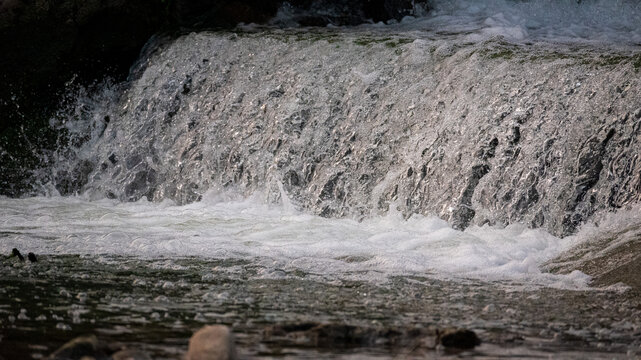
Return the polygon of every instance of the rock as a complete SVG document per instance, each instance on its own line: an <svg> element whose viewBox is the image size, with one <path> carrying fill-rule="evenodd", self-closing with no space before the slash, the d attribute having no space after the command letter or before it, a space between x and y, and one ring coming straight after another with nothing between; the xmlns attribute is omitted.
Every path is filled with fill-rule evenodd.
<svg viewBox="0 0 641 360"><path fill-rule="evenodd" d="M19 257L17 258L21 261L24 261L24 258L17 248L13 248L12 251L12 255L9 257Z"/></svg>
<svg viewBox="0 0 641 360"><path fill-rule="evenodd" d="M36 256L33 252L29 252L28 255L28 260L31 262L37 262L37 260Z"/></svg>
<svg viewBox="0 0 641 360"><path fill-rule="evenodd" d="M460 230L465 229L473 219L476 213L472 206L472 199L474 192L480 181L490 170L489 166L485 164L481 164L479 165L474 165L471 170L467 180L467 185L461 193L459 203L453 212L450 219L453 228Z"/></svg>
<svg viewBox="0 0 641 360"><path fill-rule="evenodd" d="M490 313L495 311L496 310L496 306L493 304L489 304L485 306L482 311L485 313Z"/></svg>
<svg viewBox="0 0 641 360"><path fill-rule="evenodd" d="M107 359L107 355L105 353L102 346L94 335L87 336L78 337L70 341L57 350L48 357L49 360L71 360L94 359L98 360L101 359Z"/></svg>
<svg viewBox="0 0 641 360"><path fill-rule="evenodd" d="M112 355L112 360L151 360L151 357L146 353L140 351L134 350L125 349L117 352Z"/></svg>
<svg viewBox="0 0 641 360"><path fill-rule="evenodd" d="M471 349L476 346L481 344L481 340L477 337L476 333L470 330L462 329L446 329L448 330L439 331L439 343L447 348L467 349Z"/></svg>
<svg viewBox="0 0 641 360"><path fill-rule="evenodd" d="M195 333L191 338L189 342L189 349L185 360L231 360L237 358L233 335L230 329L226 326L218 325L213 326L209 325L202 328Z"/></svg>

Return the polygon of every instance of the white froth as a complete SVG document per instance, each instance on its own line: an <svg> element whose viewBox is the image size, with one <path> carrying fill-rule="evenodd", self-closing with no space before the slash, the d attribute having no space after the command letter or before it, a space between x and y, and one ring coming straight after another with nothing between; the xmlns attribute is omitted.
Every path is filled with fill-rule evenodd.
<svg viewBox="0 0 641 360"><path fill-rule="evenodd" d="M92 201L70 197L44 197L24 199L0 199L0 252L7 254L14 247L39 254L125 255L146 258L193 256L220 259L246 259L273 269L299 270L324 276L357 276L362 279L395 275L427 275L442 278L468 278L492 281L514 281L521 284L570 288L585 287L589 279L585 274L556 275L540 272L539 265L575 244L576 239L559 239L543 231L516 225L505 227L473 227L463 232L452 229L446 222L436 217L414 216L406 220L393 211L384 217L358 222L346 219L330 219L299 213L289 209L264 205L252 200L223 200L209 195L204 201L184 206L177 206L167 202L159 204L142 201L135 203L122 203L108 200Z"/></svg>
<svg viewBox="0 0 641 360"><path fill-rule="evenodd" d="M432 5L433 10L428 16L417 19L407 19L408 25L416 28L429 29L441 32L469 32L470 41L483 37L500 35L513 40L535 39L533 40L610 42L641 44L641 29L638 25L641 21L641 3L635 0L534 0L522 1L500 0L433 0Z"/></svg>
<svg viewBox="0 0 641 360"><path fill-rule="evenodd" d="M400 23L367 25L361 26L381 29L385 31L396 30L412 33L419 37L425 34L430 37L448 34L463 35L466 41L477 42L492 38L501 37L509 41L539 41L569 43L587 43L607 45L641 45L641 4L638 0L451 0L431 0L430 11L413 17L406 17Z"/></svg>

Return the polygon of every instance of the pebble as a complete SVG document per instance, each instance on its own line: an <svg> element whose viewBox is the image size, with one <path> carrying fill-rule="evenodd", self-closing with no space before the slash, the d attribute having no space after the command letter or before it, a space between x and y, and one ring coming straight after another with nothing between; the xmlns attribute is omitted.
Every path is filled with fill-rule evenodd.
<svg viewBox="0 0 641 360"><path fill-rule="evenodd" d="M81 292L77 294L76 297L77 300L82 303L86 302L87 298L87 294L85 292Z"/></svg>
<svg viewBox="0 0 641 360"><path fill-rule="evenodd" d="M56 329L66 331L70 331L71 329L72 328L68 325L63 323L57 323L56 325Z"/></svg>
<svg viewBox="0 0 641 360"><path fill-rule="evenodd" d="M21 309L19 315L18 313L17 319L22 320L30 320L30 319L26 314L26 309Z"/></svg>
<svg viewBox="0 0 641 360"><path fill-rule="evenodd" d="M485 306L482 311L486 313L490 312L494 312L496 309L495 305L493 304L489 304Z"/></svg>

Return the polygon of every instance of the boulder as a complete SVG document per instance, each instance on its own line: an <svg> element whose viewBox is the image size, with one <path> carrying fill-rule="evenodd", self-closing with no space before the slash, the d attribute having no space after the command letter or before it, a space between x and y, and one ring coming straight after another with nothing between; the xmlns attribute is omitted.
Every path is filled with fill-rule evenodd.
<svg viewBox="0 0 641 360"><path fill-rule="evenodd" d="M237 359L233 334L228 327L220 325L209 325L202 328L195 333L190 339L188 352L186 356L186 360L230 360Z"/></svg>

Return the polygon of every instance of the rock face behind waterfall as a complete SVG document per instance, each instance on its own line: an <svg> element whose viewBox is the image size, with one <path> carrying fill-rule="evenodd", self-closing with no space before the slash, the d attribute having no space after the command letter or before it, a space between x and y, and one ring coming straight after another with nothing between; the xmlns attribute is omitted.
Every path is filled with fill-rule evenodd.
<svg viewBox="0 0 641 360"><path fill-rule="evenodd" d="M615 209L641 200L641 94L638 56L585 47L567 53L547 45L514 46L495 41L466 45L450 40L434 41L356 34L270 32L257 34L200 33L181 37L141 59L130 84L117 102L96 109L95 119L110 118L108 124L98 121L92 126L102 128L75 153L76 160L57 170L58 187L63 193L82 190L97 197L172 199L184 204L196 200L209 188L229 188L248 194L260 191L272 202L285 194L293 203L318 215L361 218L383 212L393 205L409 217L412 213L437 214L461 229L473 224L504 224L518 222L547 229L558 235L568 234L598 210Z"/></svg>

